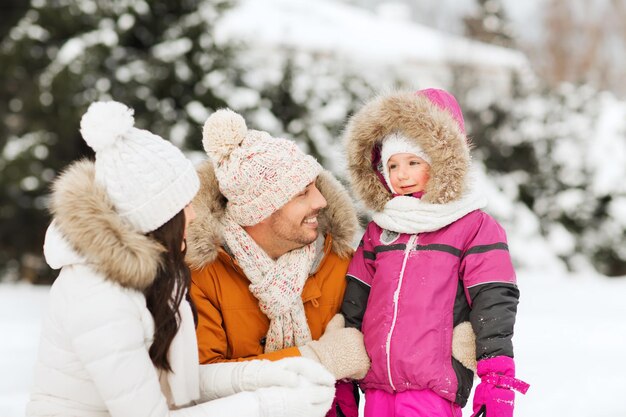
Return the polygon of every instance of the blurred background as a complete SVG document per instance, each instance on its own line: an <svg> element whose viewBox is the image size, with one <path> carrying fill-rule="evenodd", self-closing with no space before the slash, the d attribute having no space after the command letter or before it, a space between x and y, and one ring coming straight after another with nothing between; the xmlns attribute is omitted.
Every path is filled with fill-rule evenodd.
<svg viewBox="0 0 626 417"><path fill-rule="evenodd" d="M490 203L487 210L505 226L523 295L515 338L520 376L534 385L527 396L518 399L518 415L625 416L626 407L618 401L626 386L626 366L619 356L626 346L626 308L620 296L626 289L626 0L409 0L403 1L345 0L2 0L0 11L0 349L0 416L21 415L28 395L41 318L49 286L56 275L42 259L43 238L50 219L46 209L50 184L63 168L77 158L94 156L78 134L79 118L93 100L116 99L134 108L137 124L169 139L197 163L206 158L201 145L201 125L214 110L225 106L243 114L251 127L293 139L345 182L346 175L340 138L346 119L372 95L398 88L414 90L431 87L448 89L459 99L474 146L473 156ZM600 402L590 401L591 394L603 398Z"/></svg>

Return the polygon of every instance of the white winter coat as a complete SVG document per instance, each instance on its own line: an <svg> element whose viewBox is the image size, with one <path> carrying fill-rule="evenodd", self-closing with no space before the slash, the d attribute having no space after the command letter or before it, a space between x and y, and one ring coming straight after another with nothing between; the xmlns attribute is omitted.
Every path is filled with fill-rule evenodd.
<svg viewBox="0 0 626 417"><path fill-rule="evenodd" d="M69 168L56 183L52 198L54 221L47 234L44 250L47 262L53 269L62 269L51 290L48 309L43 319L42 332L31 398L26 411L27 416L135 417L178 416L259 416L258 397L253 393L241 393L198 405L193 405L202 393L206 398L206 392L199 393L199 373L195 335L193 331L179 332L171 346L177 346L177 353L170 349L170 360L177 376L158 373L147 352L152 342L154 323L142 292L151 282L156 273L161 247L149 238L128 229L115 214L104 190L95 183L93 163L83 160ZM173 404L180 405L180 398L189 400L188 407L172 411Z"/></svg>

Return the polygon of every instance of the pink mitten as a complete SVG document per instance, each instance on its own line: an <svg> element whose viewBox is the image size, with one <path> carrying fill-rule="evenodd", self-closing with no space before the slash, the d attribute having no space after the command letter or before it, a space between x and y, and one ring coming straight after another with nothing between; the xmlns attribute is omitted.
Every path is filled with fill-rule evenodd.
<svg viewBox="0 0 626 417"><path fill-rule="evenodd" d="M515 367L513 358L505 356L498 356L479 361L477 365L477 373L481 380L480 384L476 387L473 404L473 417L485 416L486 417L512 417L514 406L514 389L524 395L530 386L528 384L515 378Z"/></svg>

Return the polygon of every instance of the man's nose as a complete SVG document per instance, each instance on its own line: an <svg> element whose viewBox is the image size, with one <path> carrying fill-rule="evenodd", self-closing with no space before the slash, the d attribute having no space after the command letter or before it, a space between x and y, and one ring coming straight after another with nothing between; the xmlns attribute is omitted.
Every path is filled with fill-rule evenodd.
<svg viewBox="0 0 626 417"><path fill-rule="evenodd" d="M327 205L327 201L323 195L321 193L318 188L314 186L312 191L314 191L313 196L312 208L315 210L320 210L326 207Z"/></svg>

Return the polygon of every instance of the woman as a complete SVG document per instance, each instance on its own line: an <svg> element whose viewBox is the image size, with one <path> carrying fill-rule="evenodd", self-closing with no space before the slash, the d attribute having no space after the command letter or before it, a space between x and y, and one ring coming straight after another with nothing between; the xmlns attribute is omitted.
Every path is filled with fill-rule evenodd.
<svg viewBox="0 0 626 417"><path fill-rule="evenodd" d="M61 271L51 290L48 312L43 322L42 334L31 399L27 407L27 415L140 416L323 416L330 406L334 392L334 378L318 364L299 358L272 363L268 361L199 366L195 336L194 315L188 298L189 272L184 262L186 227L195 215L190 202L200 187L193 165L170 143L147 131L134 128L132 110L117 102L93 103L81 121L81 134L96 153L96 162L80 161L68 168L54 184L51 207L54 219L47 232L44 253L50 266Z"/></svg>

